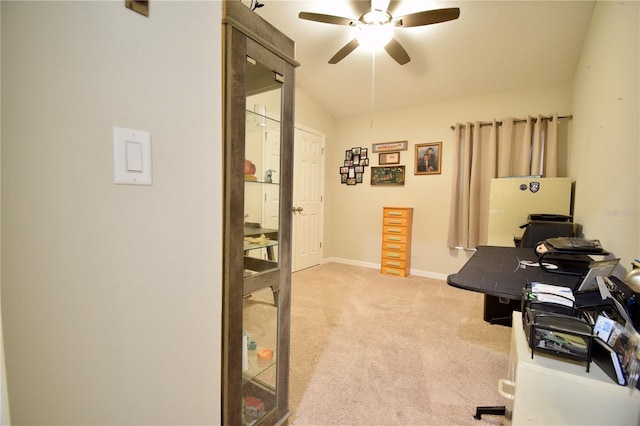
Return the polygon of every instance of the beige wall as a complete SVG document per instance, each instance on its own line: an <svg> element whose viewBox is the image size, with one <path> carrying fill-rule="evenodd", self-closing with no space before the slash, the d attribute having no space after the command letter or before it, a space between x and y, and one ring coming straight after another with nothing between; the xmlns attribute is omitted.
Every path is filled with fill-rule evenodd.
<svg viewBox="0 0 640 426"><path fill-rule="evenodd" d="M459 122L552 113L575 116L572 121L562 121L560 136L566 141L560 150L562 172L575 181L574 221L582 225L585 237L600 239L605 247L622 260L621 266L628 269L630 261L640 255L639 160L639 65L639 2L598 2L573 81L555 86L525 89L434 103L390 112L379 112L374 115L372 128L370 115L337 121L335 138L327 139L325 258L376 267L379 263L382 206L390 205L414 207L414 220L412 268L416 274L443 278L459 269L470 254L446 248L451 183L451 162L452 124ZM408 140L409 150L401 152L401 164L406 165L407 174L405 187L373 187L369 185L370 169L365 172L365 184L353 186L340 185L337 170L344 158L344 150L357 146L370 147L374 142ZM442 175L414 176L413 169L415 144L443 141ZM377 165L377 155L371 154L372 165ZM615 273L624 274L624 268Z"/></svg>
<svg viewBox="0 0 640 426"><path fill-rule="evenodd" d="M640 58L640 2L597 2L573 83L573 135L570 150L570 172L576 181L575 220L585 225L585 237L601 239L604 247L621 259L621 266L629 270L631 260L640 256L640 168L640 120L639 98Z"/></svg>
<svg viewBox="0 0 640 426"><path fill-rule="evenodd" d="M125 9L123 1L95 2L2 2L2 309L11 415L13 424L216 424L220 418L221 286L221 7L219 2L151 2L149 19ZM153 186L113 185L112 126L144 130L152 133Z"/></svg>
<svg viewBox="0 0 640 426"><path fill-rule="evenodd" d="M375 113L372 128L370 115L338 121L336 139L327 143L325 257L345 261L372 266L380 264L382 213L382 206L405 206L414 208L412 255L412 267L414 273L441 278L458 270L468 258L468 252L447 249L447 239L452 181L452 166L451 147L454 132L449 127L457 122L498 119L510 116L516 117L557 112L561 115L571 114L571 102L570 82L564 84L503 92L433 103L394 111ZM370 186L370 167L365 170L365 183L354 186L340 184L338 169L344 159L344 150L357 146L370 148L373 143L408 140L408 150L400 153L400 162L406 166L406 184L402 187ZM414 175L415 144L442 142L442 173L438 175ZM378 165L378 155L371 153L371 166Z"/></svg>
<svg viewBox="0 0 640 426"><path fill-rule="evenodd" d="M300 87L296 87L295 100L295 120L296 124L301 125L323 132L327 138L334 138L336 120L320 105L312 98Z"/></svg>

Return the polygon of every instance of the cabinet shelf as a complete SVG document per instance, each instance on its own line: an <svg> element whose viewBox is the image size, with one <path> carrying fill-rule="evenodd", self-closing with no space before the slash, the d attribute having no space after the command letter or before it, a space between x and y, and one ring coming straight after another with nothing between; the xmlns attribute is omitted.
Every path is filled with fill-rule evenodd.
<svg viewBox="0 0 640 426"><path fill-rule="evenodd" d="M246 241L244 243L244 251L246 252L259 249L273 247L277 246L279 244L278 241L274 240L268 240L267 242L263 243L253 243Z"/></svg>
<svg viewBox="0 0 640 426"><path fill-rule="evenodd" d="M271 182L261 181L249 180L245 179L245 182L248 183L255 184L272 185L279 186L279 183L277 182Z"/></svg>
<svg viewBox="0 0 640 426"><path fill-rule="evenodd" d="M257 349L248 351L248 362L249 368L243 372L243 384L244 384L266 373L271 368L276 366L276 356L275 351L273 358L269 360L261 360L257 357L257 353L264 348L258 347Z"/></svg>
<svg viewBox="0 0 640 426"><path fill-rule="evenodd" d="M265 114L255 112L250 110L246 110L246 114L247 132L257 132L265 130L273 130L280 131L280 123L279 119L270 117Z"/></svg>

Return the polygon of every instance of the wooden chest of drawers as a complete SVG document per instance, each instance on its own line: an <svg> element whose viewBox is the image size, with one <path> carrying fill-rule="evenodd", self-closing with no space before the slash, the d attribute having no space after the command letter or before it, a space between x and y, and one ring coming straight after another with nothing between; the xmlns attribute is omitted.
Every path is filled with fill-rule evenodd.
<svg viewBox="0 0 640 426"><path fill-rule="evenodd" d="M381 265L381 273L388 275L404 277L410 274L411 255L411 232L413 208L397 207L383 207L383 214L382 246Z"/></svg>

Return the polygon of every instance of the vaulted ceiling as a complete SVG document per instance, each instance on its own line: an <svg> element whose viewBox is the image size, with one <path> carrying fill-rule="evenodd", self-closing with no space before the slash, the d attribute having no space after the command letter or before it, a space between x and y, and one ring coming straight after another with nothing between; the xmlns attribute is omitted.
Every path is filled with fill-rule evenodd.
<svg viewBox="0 0 640 426"><path fill-rule="evenodd" d="M336 118L341 118L371 113L372 107L378 112L442 100L522 88L527 88L571 81L576 67L583 41L589 25L595 2L591 1L440 1L414 0L392 1L389 10L395 18L424 10L460 7L460 16L457 20L425 26L395 29L394 37L405 48L412 61L400 66L383 50L374 54L358 48L335 65L328 64L329 59L355 36L350 27L314 22L297 18L300 12L322 13L357 19L368 6L368 2L341 0L300 1L296 0L260 0L264 6L256 9L257 13L296 42L296 58L301 64L296 73L296 84L322 105Z"/></svg>

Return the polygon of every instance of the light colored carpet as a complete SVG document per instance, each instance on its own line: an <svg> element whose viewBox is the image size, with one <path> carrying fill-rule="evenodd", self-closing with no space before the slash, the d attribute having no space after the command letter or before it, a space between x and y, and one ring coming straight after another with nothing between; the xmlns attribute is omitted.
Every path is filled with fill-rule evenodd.
<svg viewBox="0 0 640 426"><path fill-rule="evenodd" d="M486 323L483 319L483 298L481 294L453 288L442 281L412 276L405 278L387 277L372 269L335 263L329 263L292 274L290 408L293 413L289 420L289 425L466 425L511 424L502 416L483 416L481 422L473 418L477 406L499 406L506 402L497 392L498 379L507 377L510 328Z"/></svg>

